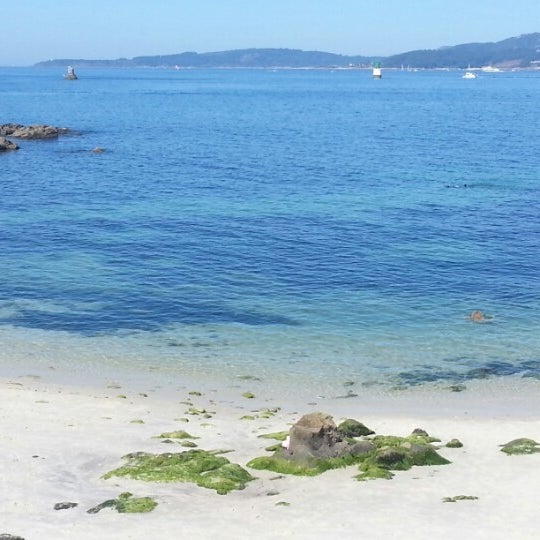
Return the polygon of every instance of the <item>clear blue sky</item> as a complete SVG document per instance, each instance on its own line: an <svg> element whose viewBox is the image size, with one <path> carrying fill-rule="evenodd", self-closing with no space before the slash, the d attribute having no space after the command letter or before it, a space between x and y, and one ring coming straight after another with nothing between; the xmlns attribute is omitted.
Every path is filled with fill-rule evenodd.
<svg viewBox="0 0 540 540"><path fill-rule="evenodd" d="M422 48L435 48L462 43L496 41L521 34L540 31L540 0L116 0L4 0L0 9L2 28L0 35L0 65L30 65L38 61L56 58L110 59L143 55L169 54L187 51L205 52L256 47L280 47L316 50L346 54L387 55Z"/></svg>

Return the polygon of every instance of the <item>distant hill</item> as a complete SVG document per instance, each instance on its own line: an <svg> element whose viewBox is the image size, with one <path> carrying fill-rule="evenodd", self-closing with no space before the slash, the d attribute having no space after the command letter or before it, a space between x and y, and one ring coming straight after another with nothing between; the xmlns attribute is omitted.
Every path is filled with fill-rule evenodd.
<svg viewBox="0 0 540 540"><path fill-rule="evenodd" d="M533 33L507 39L498 42L488 43L473 43L444 47L434 50L419 50L407 52L389 57L384 59L384 66L389 67L398 67L402 65L423 68L465 68L469 66L478 67L485 66L529 68L534 66L533 62L540 62L540 33Z"/></svg>
<svg viewBox="0 0 540 540"><path fill-rule="evenodd" d="M260 49L259 48L204 53L188 52L168 55L135 57L131 59L104 60L58 59L38 63L36 66L54 66L63 65L117 67L172 67L177 66L183 68L270 68L289 67L293 68L314 67L328 68L333 67L348 67L352 64L358 66L368 66L373 62L373 57L359 56L349 56L317 51L305 51L293 49L280 49L272 48Z"/></svg>
<svg viewBox="0 0 540 540"><path fill-rule="evenodd" d="M303 68L366 67L375 62L382 61L384 67L445 68L461 68L486 66L527 68L540 66L540 33L532 33L491 43L473 43L442 47L438 49L410 51L387 57L349 56L317 51L306 51L294 49L258 48L205 53L185 52L177 54L154 56L141 56L130 59L123 58L112 60L58 59L41 62L35 66L62 66L69 65L93 67L160 67L205 68Z"/></svg>

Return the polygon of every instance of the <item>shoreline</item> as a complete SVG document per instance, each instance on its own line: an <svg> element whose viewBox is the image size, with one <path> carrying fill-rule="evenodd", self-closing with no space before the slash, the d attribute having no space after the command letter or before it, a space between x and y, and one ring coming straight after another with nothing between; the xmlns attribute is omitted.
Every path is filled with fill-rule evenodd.
<svg viewBox="0 0 540 540"><path fill-rule="evenodd" d="M363 534L370 538L454 538L457 533L470 538L533 538L539 524L534 495L540 479L540 455L506 456L498 446L521 436L540 440L540 381L475 381L475 387L458 393L429 388L367 394L355 398L307 400L301 389L287 398L265 390L263 382L250 381L220 386L191 380L166 386L142 388L121 382L75 386L55 383L53 373L48 381L25 375L0 378L2 419L0 424L4 453L0 462L3 476L0 511L3 517L0 534L20 535L27 540L49 538L146 538L154 533L163 538L177 538L178 530L192 538L319 538L337 535L347 538ZM460 449L441 448L438 452L452 462L449 466L417 467L396 473L395 479L355 482L356 466L330 471L316 477L283 477L267 471L249 471L255 478L245 489L224 495L187 483L161 484L116 478L103 481L102 475L120 465L124 454L141 451L156 452L183 451L177 444L167 445L152 437L176 429L185 429L197 437L196 444L206 450L224 449L235 450L225 456L245 468L247 461L264 454L269 442L257 435L286 430L304 414L316 411L330 413L337 422L347 417L359 419L378 433L405 436L418 426L444 441L458 437L465 446ZM108 509L91 516L85 510L128 490L138 497L152 496L159 505L149 514L119 514ZM210 418L186 415L188 403L211 412ZM474 496L479 498L447 505L441 499L458 495ZM78 502L75 508L57 511L52 506L65 501ZM259 412L270 407L276 413L264 419ZM251 388L253 399L241 395ZM254 420L240 420L245 415L254 415Z"/></svg>

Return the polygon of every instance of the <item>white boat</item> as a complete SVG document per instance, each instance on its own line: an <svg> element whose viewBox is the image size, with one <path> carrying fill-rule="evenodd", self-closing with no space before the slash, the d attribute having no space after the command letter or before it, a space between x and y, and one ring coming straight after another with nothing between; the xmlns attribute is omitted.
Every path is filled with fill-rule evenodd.
<svg viewBox="0 0 540 540"><path fill-rule="evenodd" d="M499 68L491 66L484 66L481 68L482 72L492 73L496 73L501 71Z"/></svg>
<svg viewBox="0 0 540 540"><path fill-rule="evenodd" d="M373 70L372 75L373 73L373 78L380 79L382 78L382 73L381 64L379 63L375 63L373 66Z"/></svg>
<svg viewBox="0 0 540 540"><path fill-rule="evenodd" d="M477 77L478 76L474 73L470 71L467 71L462 77L462 78L467 79L476 79Z"/></svg>
<svg viewBox="0 0 540 540"><path fill-rule="evenodd" d="M71 66L69 66L68 65L66 74L64 76L65 79L68 80L77 80L78 78L74 71L74 68Z"/></svg>

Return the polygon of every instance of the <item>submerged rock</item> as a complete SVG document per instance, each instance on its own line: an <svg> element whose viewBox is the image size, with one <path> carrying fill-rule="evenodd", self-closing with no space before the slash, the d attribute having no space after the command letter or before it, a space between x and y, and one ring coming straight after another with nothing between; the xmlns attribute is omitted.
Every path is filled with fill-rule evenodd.
<svg viewBox="0 0 540 540"><path fill-rule="evenodd" d="M171 453L155 454L140 452L129 454L122 458L128 461L125 465L104 475L104 479L115 477L127 477L139 480L158 482L191 482L203 487L216 490L218 494L225 494L232 490L239 490L244 489L246 484L254 478L244 469L239 465L231 463L227 459L212 452L197 449L178 453Z"/></svg>
<svg viewBox="0 0 540 540"><path fill-rule="evenodd" d="M22 537L5 533L4 534L0 534L0 540L26 540Z"/></svg>

